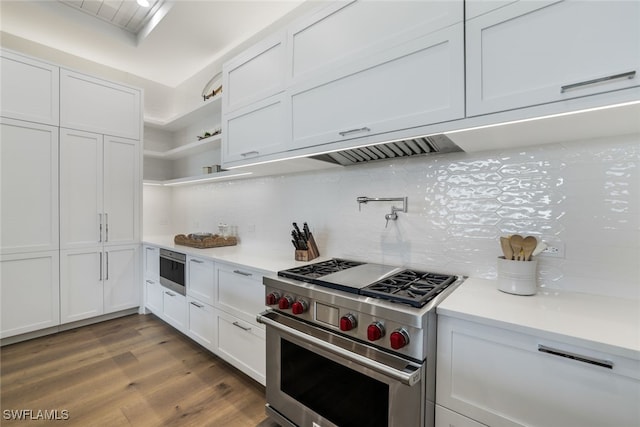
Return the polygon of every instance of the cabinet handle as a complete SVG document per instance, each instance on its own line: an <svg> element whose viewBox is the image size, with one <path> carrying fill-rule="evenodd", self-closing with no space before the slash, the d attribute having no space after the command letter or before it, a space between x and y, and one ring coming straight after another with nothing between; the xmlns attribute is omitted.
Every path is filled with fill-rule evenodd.
<svg viewBox="0 0 640 427"><path fill-rule="evenodd" d="M193 305L198 308L202 309L204 306L195 302L190 302L191 305Z"/></svg>
<svg viewBox="0 0 640 427"><path fill-rule="evenodd" d="M109 214L105 213L105 233L106 237L105 238L105 242L108 242L109 240L109 230L108 215Z"/></svg>
<svg viewBox="0 0 640 427"><path fill-rule="evenodd" d="M105 280L109 280L109 252L105 252L106 258L106 275Z"/></svg>
<svg viewBox="0 0 640 427"><path fill-rule="evenodd" d="M168 291L165 291L165 294L170 295L168 296L174 297L177 295Z"/></svg>
<svg viewBox="0 0 640 427"><path fill-rule="evenodd" d="M251 331L252 328L251 327L247 327L243 326L236 321L232 323L235 326L245 331Z"/></svg>
<svg viewBox="0 0 640 427"><path fill-rule="evenodd" d="M102 219L102 214L100 213L98 213L99 221L99 238L98 242L101 243L102 241L102 228L103 224Z"/></svg>
<svg viewBox="0 0 640 427"><path fill-rule="evenodd" d="M155 282L151 280L146 280L146 283L151 284L153 284Z"/></svg>
<svg viewBox="0 0 640 427"><path fill-rule="evenodd" d="M252 276L252 273L244 272L240 270L234 270L233 272L240 275L245 276Z"/></svg>
<svg viewBox="0 0 640 427"><path fill-rule="evenodd" d="M145 249L149 251L149 250L153 251L156 249L151 247L146 247Z"/></svg>
<svg viewBox="0 0 640 427"><path fill-rule="evenodd" d="M99 262L100 266L99 271L100 269L99 276L99 280L102 281L103 271L103 261L102 252L99 252Z"/></svg>
<svg viewBox="0 0 640 427"><path fill-rule="evenodd" d="M567 358L575 360L582 362L591 364L609 369L613 369L613 362L608 360L600 359L569 352L562 350L549 347L542 345L538 345L538 351L546 353L553 355Z"/></svg>
<svg viewBox="0 0 640 427"><path fill-rule="evenodd" d="M199 260L193 259L191 259L190 262L198 263L199 264L203 264L204 262Z"/></svg>
<svg viewBox="0 0 640 427"><path fill-rule="evenodd" d="M339 132L340 137L341 136L345 136L353 133L368 132L372 129L368 128L369 127L363 127L361 128L353 129Z"/></svg>
<svg viewBox="0 0 640 427"><path fill-rule="evenodd" d="M570 90L577 89L582 87L614 80L622 79L626 78L628 79L632 79L636 76L636 71L631 71L627 72L603 77L599 78L576 83L561 86L561 93L563 93Z"/></svg>
<svg viewBox="0 0 640 427"><path fill-rule="evenodd" d="M259 155L259 151L252 150L254 151L250 151L243 153L241 153L241 156L244 157L251 156L255 156Z"/></svg>

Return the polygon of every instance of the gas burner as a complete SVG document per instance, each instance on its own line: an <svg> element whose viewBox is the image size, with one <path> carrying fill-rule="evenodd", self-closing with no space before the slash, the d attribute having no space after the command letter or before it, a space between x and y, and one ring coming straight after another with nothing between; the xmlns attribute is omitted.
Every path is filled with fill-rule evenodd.
<svg viewBox="0 0 640 427"><path fill-rule="evenodd" d="M364 264L361 262L333 258L333 259L290 269L278 272L278 276L295 279L311 283L315 283L315 279L334 273Z"/></svg>
<svg viewBox="0 0 640 427"><path fill-rule="evenodd" d="M435 273L428 273L409 270L405 270L381 280L366 287L360 291L360 294L377 298L408 304L415 307L421 307L445 289L447 286L455 281L455 276L444 275Z"/></svg>

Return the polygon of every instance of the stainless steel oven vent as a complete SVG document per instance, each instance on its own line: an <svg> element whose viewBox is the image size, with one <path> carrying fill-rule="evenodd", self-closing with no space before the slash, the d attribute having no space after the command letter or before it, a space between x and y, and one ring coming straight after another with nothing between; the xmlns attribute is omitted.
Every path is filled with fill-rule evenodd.
<svg viewBox="0 0 640 427"><path fill-rule="evenodd" d="M372 161L386 160L398 158L431 154L432 153L442 153L464 151L445 135L435 135L379 144L329 153L312 157L310 158L334 163L346 166L365 163Z"/></svg>

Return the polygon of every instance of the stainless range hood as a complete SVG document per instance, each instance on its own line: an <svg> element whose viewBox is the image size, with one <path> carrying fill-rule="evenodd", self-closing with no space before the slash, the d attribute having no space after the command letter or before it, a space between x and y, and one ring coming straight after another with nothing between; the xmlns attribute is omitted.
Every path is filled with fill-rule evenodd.
<svg viewBox="0 0 640 427"><path fill-rule="evenodd" d="M428 136L384 143L338 151L310 157L314 159L346 166L365 163L367 162L417 156L438 153L446 153L464 151L453 142L453 141L443 134Z"/></svg>

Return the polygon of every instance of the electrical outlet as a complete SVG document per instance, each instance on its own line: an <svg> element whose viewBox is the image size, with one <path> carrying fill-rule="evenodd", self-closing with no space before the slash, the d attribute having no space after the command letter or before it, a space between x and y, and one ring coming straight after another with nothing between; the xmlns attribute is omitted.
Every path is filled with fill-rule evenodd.
<svg viewBox="0 0 640 427"><path fill-rule="evenodd" d="M557 241L551 241L549 242L545 242L547 245L546 249L539 254L539 256L552 257L561 258L565 258L565 246L563 242Z"/></svg>

